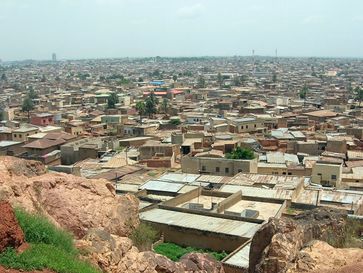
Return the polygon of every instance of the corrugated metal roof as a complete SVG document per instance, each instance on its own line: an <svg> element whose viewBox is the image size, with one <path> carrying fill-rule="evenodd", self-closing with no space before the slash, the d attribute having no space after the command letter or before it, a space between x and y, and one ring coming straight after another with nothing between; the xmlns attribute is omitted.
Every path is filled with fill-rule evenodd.
<svg viewBox="0 0 363 273"><path fill-rule="evenodd" d="M268 189L253 187L226 184L226 185L221 186L220 191L229 193L233 193L237 192L241 190L242 192L242 196L255 197L270 198L291 200L294 191L292 190L287 190L279 188L280 189Z"/></svg>
<svg viewBox="0 0 363 273"><path fill-rule="evenodd" d="M196 180L199 181L214 183L221 183L221 182L224 178L223 176L219 176L207 175L202 175Z"/></svg>
<svg viewBox="0 0 363 273"><path fill-rule="evenodd" d="M167 173L158 178L160 179L158 180L169 181L173 181L183 183L190 183L196 181L200 175L196 174L180 173Z"/></svg>
<svg viewBox="0 0 363 273"><path fill-rule="evenodd" d="M195 189L199 187L199 186L190 185L186 185L182 188L180 189L178 193L185 193Z"/></svg>
<svg viewBox="0 0 363 273"><path fill-rule="evenodd" d="M273 153L268 153L266 154L267 162L270 163L275 163L284 164L285 162L284 154L280 152L277 152Z"/></svg>
<svg viewBox="0 0 363 273"><path fill-rule="evenodd" d="M249 258L251 243L249 243L246 245L230 257L225 261L223 263L235 266L242 268L248 269L249 267Z"/></svg>
<svg viewBox="0 0 363 273"><path fill-rule="evenodd" d="M116 185L116 189L117 191L130 192L137 192L139 188L139 185L135 184L129 184L121 183L117 183Z"/></svg>
<svg viewBox="0 0 363 273"><path fill-rule="evenodd" d="M275 189L277 188L292 189L296 188L299 183L301 183L304 178L302 177L295 176L277 175L268 175L258 174L244 173L240 173L235 176L228 182L229 184L240 185L249 186L247 185L262 184L275 184Z"/></svg>
<svg viewBox="0 0 363 273"><path fill-rule="evenodd" d="M220 218L208 216L187 213L167 210L157 208L144 212L140 213L140 219L146 221L168 225L172 225L177 226L194 229L202 231L206 231L223 234L237 236L245 238L252 238L256 231L260 228L261 224L247 222Z"/></svg>
<svg viewBox="0 0 363 273"><path fill-rule="evenodd" d="M147 190L154 191L167 192L171 192L175 193L179 191L183 186L184 188L184 184L182 183L169 182L157 180L150 180L138 188L141 190L145 189Z"/></svg>

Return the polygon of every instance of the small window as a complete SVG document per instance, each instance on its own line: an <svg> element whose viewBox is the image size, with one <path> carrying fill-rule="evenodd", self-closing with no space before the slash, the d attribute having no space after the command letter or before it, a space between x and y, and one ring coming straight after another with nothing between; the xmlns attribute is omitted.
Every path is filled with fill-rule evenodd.
<svg viewBox="0 0 363 273"><path fill-rule="evenodd" d="M286 175L286 172L284 172L281 174Z"/></svg>
<svg viewBox="0 0 363 273"><path fill-rule="evenodd" d="M244 126L241 126L241 129L244 129Z"/></svg>
<svg viewBox="0 0 363 273"><path fill-rule="evenodd" d="M220 168L218 167L216 167L216 172L220 172Z"/></svg>
<svg viewBox="0 0 363 273"><path fill-rule="evenodd" d="M336 180L337 176L336 178L336 175L331 175L331 179L333 180Z"/></svg>
<svg viewBox="0 0 363 273"><path fill-rule="evenodd" d="M225 173L229 173L229 168L225 168Z"/></svg>
<svg viewBox="0 0 363 273"><path fill-rule="evenodd" d="M248 129L248 125L246 125L246 129Z"/></svg>
<svg viewBox="0 0 363 273"><path fill-rule="evenodd" d="M319 176L322 176L322 174L320 173L316 174Z"/></svg>
<svg viewBox="0 0 363 273"><path fill-rule="evenodd" d="M202 171L206 171L206 166L202 166Z"/></svg>
<svg viewBox="0 0 363 273"><path fill-rule="evenodd" d="M288 175L292 175L292 173L290 172L288 172Z"/></svg>
<svg viewBox="0 0 363 273"><path fill-rule="evenodd" d="M242 169L238 169L239 174L241 171L242 173Z"/></svg>
<svg viewBox="0 0 363 273"><path fill-rule="evenodd" d="M254 125L255 129L257 127L255 123Z"/></svg>

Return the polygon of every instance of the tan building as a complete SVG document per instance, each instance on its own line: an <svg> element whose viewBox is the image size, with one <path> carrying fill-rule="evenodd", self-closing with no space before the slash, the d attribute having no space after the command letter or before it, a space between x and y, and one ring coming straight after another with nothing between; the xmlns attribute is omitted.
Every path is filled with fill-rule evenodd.
<svg viewBox="0 0 363 273"><path fill-rule="evenodd" d="M183 157L181 163L183 172L198 174L200 173L207 174L216 175L233 176L240 172L249 173L257 173L257 159L249 160L241 160L221 158L203 157L193 157L188 155Z"/></svg>
<svg viewBox="0 0 363 273"><path fill-rule="evenodd" d="M232 120L231 119L230 129L232 132L237 133L259 132L263 132L266 130L265 129L263 121L254 117L247 117L245 118L240 118Z"/></svg>
<svg viewBox="0 0 363 273"><path fill-rule="evenodd" d="M324 186L331 186L339 188L341 184L342 167L342 163L323 162L319 161L313 166L312 170L312 174L311 179L313 183L320 184Z"/></svg>
<svg viewBox="0 0 363 273"><path fill-rule="evenodd" d="M28 140L28 136L35 134L39 132L39 129L35 127L23 127L12 131L12 139L13 141L24 142Z"/></svg>

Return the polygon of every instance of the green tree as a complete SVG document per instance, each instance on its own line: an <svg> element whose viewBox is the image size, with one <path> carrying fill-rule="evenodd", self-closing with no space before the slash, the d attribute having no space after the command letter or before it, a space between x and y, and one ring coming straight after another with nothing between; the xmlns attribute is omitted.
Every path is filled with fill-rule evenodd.
<svg viewBox="0 0 363 273"><path fill-rule="evenodd" d="M34 105L32 100L28 95L23 101L22 106L22 110L23 112L27 112L28 120L29 123L30 121L30 112L34 109Z"/></svg>
<svg viewBox="0 0 363 273"><path fill-rule="evenodd" d="M140 101L136 103L136 110L138 111L140 118L140 122L142 121L142 117L145 113L145 103L142 101Z"/></svg>
<svg viewBox="0 0 363 273"><path fill-rule="evenodd" d="M38 98L38 96L33 87L31 86L30 85L28 92L28 96L31 100L35 100L34 99Z"/></svg>
<svg viewBox="0 0 363 273"><path fill-rule="evenodd" d="M117 102L118 104L118 98L116 93L111 93L109 97L108 98L108 109L115 109L116 107Z"/></svg>
<svg viewBox="0 0 363 273"><path fill-rule="evenodd" d="M180 119L171 119L169 122L169 123L177 126L181 124L181 123Z"/></svg>
<svg viewBox="0 0 363 273"><path fill-rule="evenodd" d="M307 93L309 90L307 86L305 84L302 89L301 91L300 89L299 96L301 99L306 99Z"/></svg>
<svg viewBox="0 0 363 273"><path fill-rule="evenodd" d="M217 76L217 82L219 85L219 87L221 87L223 83L223 78L220 72L219 72Z"/></svg>
<svg viewBox="0 0 363 273"><path fill-rule="evenodd" d="M233 85L236 86L240 86L241 85L241 81L240 77L236 76L233 78Z"/></svg>
<svg viewBox="0 0 363 273"><path fill-rule="evenodd" d="M254 159L255 157L254 153L251 149L238 147L235 149L230 153L226 154L226 158L229 159Z"/></svg>
<svg viewBox="0 0 363 273"><path fill-rule="evenodd" d="M1 80L4 81L8 80L7 79L7 77L5 73L4 72L1 76Z"/></svg>
<svg viewBox="0 0 363 273"><path fill-rule="evenodd" d="M178 77L176 76L178 75L173 75L173 81L176 82Z"/></svg>
<svg viewBox="0 0 363 273"><path fill-rule="evenodd" d="M166 114L169 106L169 102L167 98L164 98L161 105L161 110L164 111L162 112Z"/></svg>
<svg viewBox="0 0 363 273"><path fill-rule="evenodd" d="M272 80L275 84L277 81L277 74L275 73L273 73Z"/></svg>
<svg viewBox="0 0 363 273"><path fill-rule="evenodd" d="M157 110L158 100L155 95L154 92L151 92L147 99L145 101L145 113L148 114L148 115L150 119L153 115L157 113Z"/></svg>
<svg viewBox="0 0 363 273"><path fill-rule="evenodd" d="M362 100L363 102L363 89L358 86L355 88L354 89L355 99L359 101L359 108L361 105Z"/></svg>
<svg viewBox="0 0 363 273"><path fill-rule="evenodd" d="M198 77L197 84L197 88L205 88L206 84L204 77L202 75Z"/></svg>

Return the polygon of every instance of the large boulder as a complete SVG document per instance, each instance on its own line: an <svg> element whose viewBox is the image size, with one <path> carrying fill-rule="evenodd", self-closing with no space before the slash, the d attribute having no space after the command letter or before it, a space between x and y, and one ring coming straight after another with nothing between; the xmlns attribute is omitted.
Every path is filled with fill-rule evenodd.
<svg viewBox="0 0 363 273"><path fill-rule="evenodd" d="M345 228L347 215L341 211L332 209L323 208L319 208L300 214L293 219L285 218L279 219L273 218L258 231L252 239L250 251L249 273L275 273L286 272L296 267L295 261L301 249L308 243L313 240L321 240L326 241L334 235L334 240L338 242L344 239Z"/></svg>
<svg viewBox="0 0 363 273"><path fill-rule="evenodd" d="M345 272L349 273L358 272L363 272L363 249L355 248L335 248L325 242L316 240L311 242L300 251L296 259L296 267L288 273L341 273Z"/></svg>
<svg viewBox="0 0 363 273"><path fill-rule="evenodd" d="M16 249L23 245L25 241L23 232L18 223L15 217L15 215L11 206L8 202L1 201L0 204L0 252L4 251L6 248L10 247Z"/></svg>
<svg viewBox="0 0 363 273"><path fill-rule="evenodd" d="M39 212L47 216L56 224L70 231L78 238L83 237L90 228L102 227L107 231L113 234L121 236L128 236L139 222L138 215L138 200L132 195L126 195L120 196L116 195L113 185L109 181L102 179L98 179L94 180L60 173L45 173L43 164L33 161L29 161L7 157L1 157L0 162L0 200L7 200L14 206L20 206L31 212Z"/></svg>
<svg viewBox="0 0 363 273"><path fill-rule="evenodd" d="M101 268L104 272L113 273L117 273L121 272L128 273L182 273L186 272L205 273L223 273L222 264L208 255L199 253L193 253L185 255L181 258L180 262L174 262L167 258L150 251L139 252L137 248L133 246L130 239L109 234L108 232L98 229L91 229L83 239L77 241L77 246L86 257L95 265Z"/></svg>

